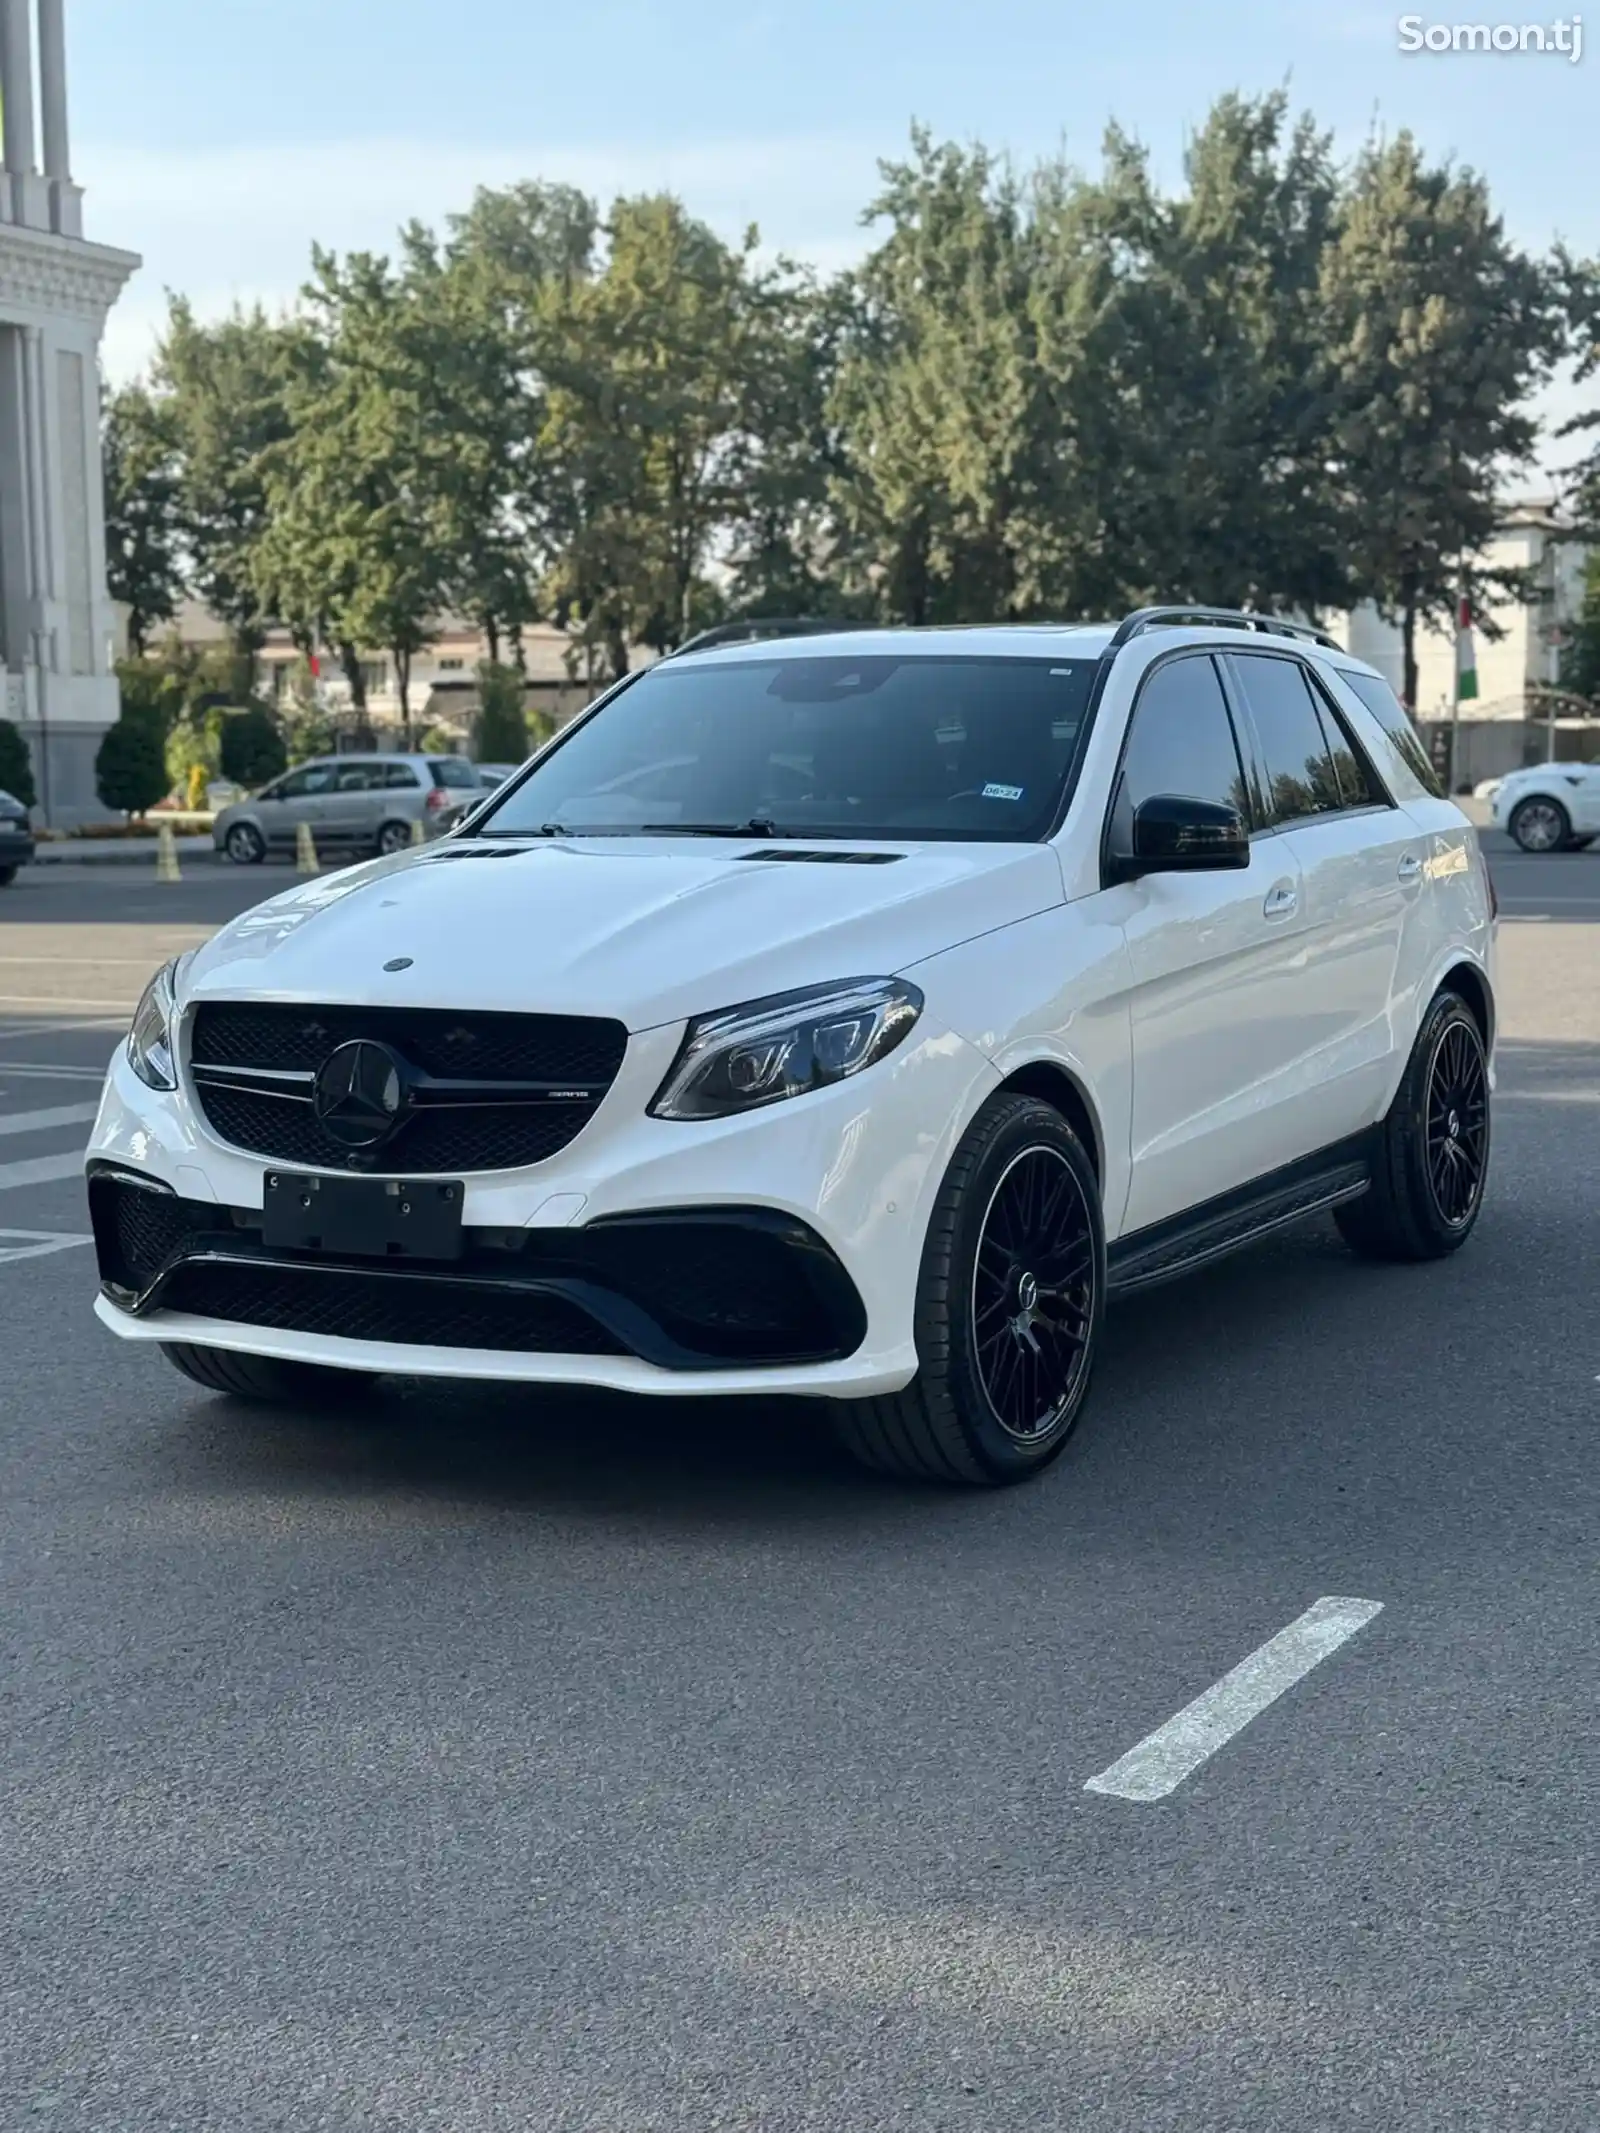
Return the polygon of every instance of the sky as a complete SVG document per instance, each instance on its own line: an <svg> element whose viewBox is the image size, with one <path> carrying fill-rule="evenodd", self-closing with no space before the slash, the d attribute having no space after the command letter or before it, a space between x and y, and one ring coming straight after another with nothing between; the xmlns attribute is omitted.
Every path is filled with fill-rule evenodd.
<svg viewBox="0 0 1600 2133"><path fill-rule="evenodd" d="M734 9L685 0L580 0L555 9L520 0L67 0L73 165L87 191L85 235L141 253L144 263L111 317L104 352L114 380L145 366L171 288L211 315L235 300L287 303L305 275L311 243L384 249L407 218L438 222L482 185L533 177L571 181L600 196L665 187L730 237L754 221L767 245L831 269L860 254L879 159L903 150L912 121L1027 161L1057 152L1092 170L1111 118L1146 143L1164 180L1178 180L1184 143L1221 92L1284 89L1351 153L1375 127L1413 130L1430 152L1477 166L1516 238L1541 249L1559 236L1583 254L1600 254L1600 13L1583 54L1402 51L1402 7L1221 0L1200 8L1153 0L1089 7L1072 0L748 0ZM1481 19L1518 25L1574 19L1500 0ZM1460 2L1415 17L1424 26L1480 19ZM1546 403L1552 421L1580 404L1560 385Z"/></svg>

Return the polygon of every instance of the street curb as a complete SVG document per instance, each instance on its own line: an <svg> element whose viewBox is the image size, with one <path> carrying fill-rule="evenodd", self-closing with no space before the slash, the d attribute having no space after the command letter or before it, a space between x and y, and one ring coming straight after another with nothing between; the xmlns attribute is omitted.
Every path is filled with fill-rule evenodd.
<svg viewBox="0 0 1600 2133"><path fill-rule="evenodd" d="M97 844L91 840L54 842L36 845L33 865L87 864L94 867L144 865L154 872L158 858L157 840ZM189 840L175 840L179 860L213 860L218 856L209 837Z"/></svg>

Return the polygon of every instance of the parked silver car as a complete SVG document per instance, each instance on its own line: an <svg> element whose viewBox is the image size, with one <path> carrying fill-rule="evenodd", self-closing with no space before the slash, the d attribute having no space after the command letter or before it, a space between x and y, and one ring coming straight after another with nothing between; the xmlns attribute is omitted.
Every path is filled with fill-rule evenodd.
<svg viewBox="0 0 1600 2133"><path fill-rule="evenodd" d="M397 852L414 840L413 823L422 822L424 837L434 837L458 818L464 804L479 798L482 790L475 765L461 756L376 753L315 758L283 774L253 796L222 809L214 819L215 848L237 864L250 864L295 851L300 824L309 826L319 856Z"/></svg>

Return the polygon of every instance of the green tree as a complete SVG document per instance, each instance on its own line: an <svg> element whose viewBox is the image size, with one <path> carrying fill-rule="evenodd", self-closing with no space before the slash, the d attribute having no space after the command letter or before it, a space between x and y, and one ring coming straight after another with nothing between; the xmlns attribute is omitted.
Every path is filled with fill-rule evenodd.
<svg viewBox="0 0 1600 2133"><path fill-rule="evenodd" d="M170 406L156 399L143 383L133 383L108 396L103 404L102 447L104 467L107 582L112 599L126 604L128 642L135 653L143 653L152 627L173 618L183 585L180 506L181 472Z"/></svg>
<svg viewBox="0 0 1600 2133"><path fill-rule="evenodd" d="M18 727L11 721L0 718L0 788L29 808L37 806L37 795L28 743Z"/></svg>
<svg viewBox="0 0 1600 2133"><path fill-rule="evenodd" d="M479 708L474 737L474 754L477 761L521 763L529 753L529 730L524 704L524 678L517 670L485 661L477 669Z"/></svg>
<svg viewBox="0 0 1600 2133"><path fill-rule="evenodd" d="M1496 529L1506 473L1527 466L1539 432L1527 401L1560 355L1566 333L1557 275L1508 241L1483 180L1470 170L1427 165L1414 139L1405 134L1368 148L1357 163L1323 267L1322 292L1337 404L1336 463L1346 502L1346 539L1358 595L1370 598L1403 632L1405 701L1416 707L1418 625L1449 626L1463 594L1481 614L1495 597L1527 595L1524 574L1474 563Z"/></svg>
<svg viewBox="0 0 1600 2133"><path fill-rule="evenodd" d="M156 655L124 659L116 664L119 693L119 715L124 718L143 718L153 723L163 737L186 715L200 661L173 636Z"/></svg>
<svg viewBox="0 0 1600 2133"><path fill-rule="evenodd" d="M219 757L223 777L250 790L260 787L287 767L288 757L284 739L275 719L263 706L255 705L226 714L221 723Z"/></svg>
<svg viewBox="0 0 1600 2133"><path fill-rule="evenodd" d="M164 757L163 736L158 722L147 714L125 714L107 729L97 752L95 766L97 793L103 805L131 816L142 815L171 789Z"/></svg>
<svg viewBox="0 0 1600 2133"><path fill-rule="evenodd" d="M1561 687L1575 694L1600 703L1600 553L1590 558L1585 575L1585 592L1580 612L1561 657ZM0 766L0 787L6 784L3 767Z"/></svg>
<svg viewBox="0 0 1600 2133"><path fill-rule="evenodd" d="M206 326L197 321L187 301L174 297L154 369L154 390L163 423L170 428L180 472L177 506L195 593L229 628L239 651L256 651L275 604L257 560L269 508L263 474L264 454L290 435L289 393L308 355L305 333L296 321L272 322L259 307Z"/></svg>
<svg viewBox="0 0 1600 2133"><path fill-rule="evenodd" d="M769 330L771 292L787 278L782 269L757 269L753 229L738 249L728 247L668 196L618 200L605 224L606 254L599 272L546 280L536 310L533 353L544 384L535 511L542 546L553 559L544 589L554 611L573 632L587 668L626 673L633 640L676 645L699 624L713 549L738 504L754 452L748 385Z"/></svg>
<svg viewBox="0 0 1600 2133"><path fill-rule="evenodd" d="M415 298L384 258L358 252L342 260L318 248L306 293L309 347L287 396L291 432L261 454L260 474L271 517L253 557L260 595L304 642L333 641L359 710L366 706L360 649L381 646L395 658L405 732L410 737L409 673L415 654L427 644L446 587L447 566L430 428L434 403L431 379L406 315Z"/></svg>

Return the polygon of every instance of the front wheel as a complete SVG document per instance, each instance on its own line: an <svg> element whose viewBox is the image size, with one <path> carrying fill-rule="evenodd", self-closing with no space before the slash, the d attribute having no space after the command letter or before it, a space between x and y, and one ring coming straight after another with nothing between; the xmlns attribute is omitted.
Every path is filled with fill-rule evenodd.
<svg viewBox="0 0 1600 2133"><path fill-rule="evenodd" d="M1508 825L1511 836L1524 852L1539 854L1560 850L1571 838L1571 820L1559 801L1542 795L1535 795L1523 801L1513 810Z"/></svg>
<svg viewBox="0 0 1600 2133"><path fill-rule="evenodd" d="M207 1390L250 1401L289 1405L326 1404L359 1396L370 1386L370 1379L363 1373L188 1344L162 1343L161 1353L181 1374Z"/></svg>
<svg viewBox="0 0 1600 2133"><path fill-rule="evenodd" d="M1000 1094L985 1104L957 1148L933 1209L914 1304L918 1376L898 1393L835 1404L835 1425L842 1443L863 1464L901 1476L980 1486L1011 1484L1035 1474L1060 1453L1078 1419L1087 1394L1104 1309L1105 1245L1098 1190L1090 1159L1066 1120L1050 1106L1024 1097Z"/></svg>
<svg viewBox="0 0 1600 2133"><path fill-rule="evenodd" d="M18 870L15 865L0 866L0 887L9 886L14 880Z"/></svg>
<svg viewBox="0 0 1600 2133"><path fill-rule="evenodd" d="M229 860L235 864L246 865L259 863L265 858L265 842L258 830L250 823L238 823L229 828L224 841L224 849Z"/></svg>
<svg viewBox="0 0 1600 2133"><path fill-rule="evenodd" d="M1399 1091L1379 1131L1370 1190L1334 1210L1336 1223L1347 1244L1361 1256L1383 1260L1420 1261L1442 1257L1460 1248L1475 1225L1480 1213L1490 1154L1490 1112L1487 1054L1477 1021L1460 996L1446 991L1436 996L1419 1033Z"/></svg>

